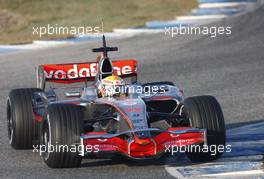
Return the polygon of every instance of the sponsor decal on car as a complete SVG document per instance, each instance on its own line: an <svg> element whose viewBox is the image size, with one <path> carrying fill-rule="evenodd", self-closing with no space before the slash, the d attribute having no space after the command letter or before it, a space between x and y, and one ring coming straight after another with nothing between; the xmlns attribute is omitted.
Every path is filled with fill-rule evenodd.
<svg viewBox="0 0 264 179"><path fill-rule="evenodd" d="M77 63L75 64L51 64L43 65L44 74L46 80L67 80L84 78L91 77L95 77L97 73L98 63ZM122 60L118 61L113 61L114 74L119 76L122 75L126 75L136 73L136 61L134 60Z"/></svg>

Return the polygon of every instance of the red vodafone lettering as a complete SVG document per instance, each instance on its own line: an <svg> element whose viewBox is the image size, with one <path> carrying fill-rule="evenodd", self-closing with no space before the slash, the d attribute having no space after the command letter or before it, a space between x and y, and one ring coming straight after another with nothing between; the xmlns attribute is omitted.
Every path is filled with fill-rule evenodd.
<svg viewBox="0 0 264 179"><path fill-rule="evenodd" d="M74 64L52 64L44 65L42 66L44 70L45 78L48 80L73 80L92 77L95 77L97 73L97 68L98 64L96 63L78 63ZM119 76L121 75L125 75L129 74L136 73L136 66L137 64L136 60L122 60L118 61L113 61L114 70L114 74Z"/></svg>

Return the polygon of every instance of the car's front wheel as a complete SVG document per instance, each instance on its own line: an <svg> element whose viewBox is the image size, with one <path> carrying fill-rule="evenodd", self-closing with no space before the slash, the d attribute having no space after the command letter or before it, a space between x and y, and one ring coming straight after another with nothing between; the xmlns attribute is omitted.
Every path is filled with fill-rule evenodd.
<svg viewBox="0 0 264 179"><path fill-rule="evenodd" d="M44 120L41 125L41 129L40 148L41 154L44 161L49 167L54 168L70 168L79 167L81 164L82 157L79 155L81 143L80 136L83 131L83 122L84 114L81 107L79 106L67 104L52 104L48 106L46 114Z"/></svg>
<svg viewBox="0 0 264 179"><path fill-rule="evenodd" d="M191 97L184 100L184 110L186 114L190 121L191 127L206 129L207 133L207 146L202 144L198 146L192 151L187 151L186 153L189 159L194 162L202 162L215 160L221 157L224 151L223 150L225 147L225 126L224 117L220 105L216 99L212 96L198 96L194 97Z"/></svg>

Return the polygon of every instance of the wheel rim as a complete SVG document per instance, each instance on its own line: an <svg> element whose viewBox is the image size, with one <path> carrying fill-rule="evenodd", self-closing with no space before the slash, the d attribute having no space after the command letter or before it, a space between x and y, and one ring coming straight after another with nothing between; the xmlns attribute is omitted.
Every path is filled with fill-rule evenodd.
<svg viewBox="0 0 264 179"><path fill-rule="evenodd" d="M49 158L49 153L50 155L49 151L50 141L50 129L48 119L44 124L42 130L41 137L42 135L41 140L41 147L40 145L42 153L41 154L45 161L46 160Z"/></svg>
<svg viewBox="0 0 264 179"><path fill-rule="evenodd" d="M10 100L8 100L7 109L7 125L8 133L9 143L11 144L13 140L14 130L14 125L13 120L11 107L10 102Z"/></svg>

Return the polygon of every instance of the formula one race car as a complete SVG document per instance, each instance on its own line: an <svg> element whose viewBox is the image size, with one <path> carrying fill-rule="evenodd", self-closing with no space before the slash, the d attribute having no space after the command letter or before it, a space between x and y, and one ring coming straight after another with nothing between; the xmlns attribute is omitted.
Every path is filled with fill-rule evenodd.
<svg viewBox="0 0 264 179"><path fill-rule="evenodd" d="M223 114L220 105L213 96L197 96L184 99L183 92L171 82L154 82L143 84L137 82L137 60L123 60L111 61L108 57L108 51L118 51L117 47L107 47L104 35L103 37L103 47L93 49L93 52L101 53L96 63L52 64L41 65L37 70L37 88L14 89L9 94L7 101L7 120L9 141L11 146L16 149L30 149L37 145L43 159L48 166L54 168L79 167L82 159L92 156L111 157L118 155L122 155L128 158L137 160L158 158L167 153L174 147L190 147L194 146L202 149L212 147L225 147L225 126ZM185 152L190 160L194 162L204 162L218 159L224 151L217 151L213 153L209 150L186 150ZM57 84L52 87L47 88L47 84ZM70 86L80 84L82 86Z"/></svg>

